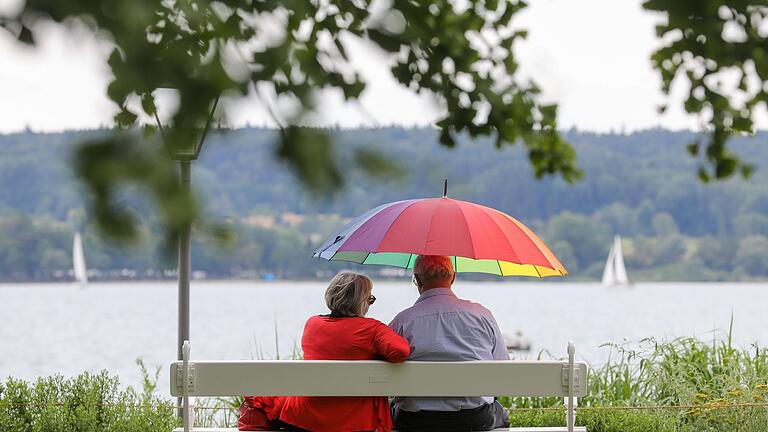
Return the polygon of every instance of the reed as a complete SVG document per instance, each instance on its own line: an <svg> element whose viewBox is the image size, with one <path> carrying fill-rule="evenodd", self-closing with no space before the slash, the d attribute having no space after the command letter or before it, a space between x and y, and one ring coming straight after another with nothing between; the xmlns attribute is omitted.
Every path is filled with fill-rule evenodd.
<svg viewBox="0 0 768 432"><path fill-rule="evenodd" d="M607 344L612 353L607 364L589 370L589 396L580 400L579 422L586 425L590 431L625 431L636 430L628 424L644 425L648 430L691 431L740 431L751 432L768 431L768 349L753 345L748 348L733 347L732 323L725 338L706 341L694 338L680 338L669 341L660 341L649 338L634 344ZM556 409L564 405L560 398L503 398L502 403L509 408L514 424L527 425L563 423L564 412Z"/></svg>

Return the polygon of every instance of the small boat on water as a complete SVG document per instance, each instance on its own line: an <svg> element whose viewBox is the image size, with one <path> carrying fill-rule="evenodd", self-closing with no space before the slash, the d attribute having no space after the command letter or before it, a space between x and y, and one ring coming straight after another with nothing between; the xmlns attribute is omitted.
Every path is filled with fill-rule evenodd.
<svg viewBox="0 0 768 432"><path fill-rule="evenodd" d="M624 262L620 236L616 235L614 238L614 243L610 249L602 276L602 286L609 287L628 288L632 286L628 278L627 271Z"/></svg>
<svg viewBox="0 0 768 432"><path fill-rule="evenodd" d="M83 289L88 283L87 269L85 261L82 243L82 239L80 233L76 232L74 237L73 246L73 272L75 280Z"/></svg>
<svg viewBox="0 0 768 432"><path fill-rule="evenodd" d="M502 335L508 352L517 351L530 351L531 347L531 341L523 335L521 331L517 331L514 335L503 333Z"/></svg>

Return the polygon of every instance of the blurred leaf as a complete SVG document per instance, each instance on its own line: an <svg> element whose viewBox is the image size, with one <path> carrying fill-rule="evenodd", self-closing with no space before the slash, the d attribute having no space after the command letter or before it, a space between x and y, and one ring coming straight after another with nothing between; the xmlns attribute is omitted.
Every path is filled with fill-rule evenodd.
<svg viewBox="0 0 768 432"><path fill-rule="evenodd" d="M740 172L745 179L752 171L753 167L744 170L745 163L727 151L727 144L733 135L743 133L753 133L753 121L758 105L768 100L768 86L760 85L751 90L748 82L764 83L768 74L768 55L765 55L768 37L763 30L768 23L768 6L752 2L707 0L693 2L681 2L673 0L646 0L642 6L647 10L660 13L667 19L656 27L657 37L662 38L669 34L677 34L683 37L669 38L652 54L652 64L661 77L663 91L669 95L673 80L680 79L689 89L683 106L687 112L699 115L712 132L706 148L707 156L698 177L705 182L713 177L706 172L713 172L715 179L727 179ZM720 85L734 75L739 78L738 85L726 92ZM733 41L728 26L743 29L744 40ZM688 151L694 156L700 154L689 146Z"/></svg>
<svg viewBox="0 0 768 432"><path fill-rule="evenodd" d="M97 227L108 237L121 242L128 242L134 240L138 231L137 222L130 209L119 201L120 194L127 186L135 185L151 194L154 203L166 225L167 243L171 244L185 226L196 218L196 205L190 192L182 188L173 162L157 141L139 142L132 133L121 133L85 143L75 153L73 162L76 175L83 180L89 190L91 198L90 206Z"/></svg>
<svg viewBox="0 0 768 432"><path fill-rule="evenodd" d="M379 152L374 150L362 149L355 152L355 162L367 173L374 177L389 178L395 178L403 176L407 173L401 165Z"/></svg>
<svg viewBox="0 0 768 432"><path fill-rule="evenodd" d="M333 152L330 137L322 129L295 126L291 126L281 132L282 137L277 149L277 154L280 159L289 162L294 171L305 186L315 193L327 193L342 186L343 180L333 159Z"/></svg>
<svg viewBox="0 0 768 432"><path fill-rule="evenodd" d="M21 29L21 30L18 36L18 40L23 43L27 44L32 45L35 43L34 37L30 29L22 24Z"/></svg>
<svg viewBox="0 0 768 432"><path fill-rule="evenodd" d="M440 143L449 147L456 146L456 137L466 134L471 137L494 136L497 146L521 144L527 148L536 177L559 174L570 183L580 177L573 148L558 134L556 106L543 103L537 85L519 77L512 42L527 35L523 28L508 33L508 24L527 4L521 1L490 2L473 0L460 12L449 3L392 1L377 17L368 16L372 1L348 2L265 2L189 0L153 2L98 0L27 0L19 17L0 17L10 25L21 26L25 38L33 36L21 23L34 19L62 23L80 19L115 46L107 62L114 77L107 87L107 95L119 110L114 120L119 128L135 128L140 119L153 118L158 108L152 95L159 89L174 88L180 102L162 129L163 145L179 158L194 158L194 149L211 118L210 109L220 95L237 100L254 88L298 103L298 109L280 110L281 104L270 105L271 116L283 128L275 157L292 168L308 190L325 193L341 186L344 179L334 160L331 141L325 132L299 126L314 107L318 89L339 89L347 100L359 98L367 87L360 71L351 66L340 37L362 39L393 55L391 72L397 81L417 92L432 95L446 109L436 124L441 128ZM108 220L125 228L111 228L122 239L137 231L128 211L108 199L119 183L140 183L156 199L168 197L165 182L144 181L132 174L133 168L176 170L165 154L165 165L132 153L139 141L158 141L154 128L145 127L143 136L119 131L96 147L89 142L78 155L82 160L80 176L91 190L106 189L93 197L103 228ZM157 202L170 236L196 212L187 199L169 199L169 204ZM395 167L371 153L360 153L355 161L373 175L396 171ZM466 35L481 33L498 42L489 50L474 45ZM98 162L107 165L115 174L103 178L90 172ZM272 21L281 31L266 32L261 21ZM496 71L491 74L477 72L479 68ZM326 36L333 43L319 43ZM119 150L128 154L119 158Z"/></svg>

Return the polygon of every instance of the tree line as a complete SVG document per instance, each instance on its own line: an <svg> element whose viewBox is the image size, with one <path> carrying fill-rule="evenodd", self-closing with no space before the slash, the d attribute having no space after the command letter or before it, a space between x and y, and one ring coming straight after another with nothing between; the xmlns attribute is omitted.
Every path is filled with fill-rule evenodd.
<svg viewBox="0 0 768 432"><path fill-rule="evenodd" d="M210 236L210 230L198 230L193 247L193 267L212 277L263 277L305 278L323 275L339 266L310 258L315 247L345 221L381 203L408 198L441 196L443 178L449 178L449 196L499 208L522 221L545 239L575 278L593 279L599 277L612 237L622 234L630 277L646 280L748 280L768 277L768 174L760 164L768 159L764 133L735 139L732 147L739 157L758 166L753 178L703 184L694 176L696 163L685 152L685 143L697 138L694 133L650 130L630 134L565 131L564 136L575 146L585 178L573 186L558 178L535 180L523 148L494 149L489 138L475 139L460 135L461 145L451 150L438 145L439 132L428 128L384 128L329 131L337 143L337 164L345 173L344 187L329 195L312 194L303 189L292 171L274 160L275 131L263 129L215 130L192 172L206 220L199 222L226 226L230 240L223 243ZM161 224L150 210L152 204L135 187L119 190L118 199L130 205L141 224L141 239L128 245L110 245L95 234L80 184L73 178L71 152L77 142L104 134L104 130L50 134L24 133L0 136L0 272L0 280L44 280L64 277L71 266L72 234L77 230L84 232L87 265L107 277L117 277L124 268L137 277L163 277L162 270L175 268L175 260L162 241ZM370 149L394 162L378 172L362 165L378 162L361 160L359 154Z"/></svg>

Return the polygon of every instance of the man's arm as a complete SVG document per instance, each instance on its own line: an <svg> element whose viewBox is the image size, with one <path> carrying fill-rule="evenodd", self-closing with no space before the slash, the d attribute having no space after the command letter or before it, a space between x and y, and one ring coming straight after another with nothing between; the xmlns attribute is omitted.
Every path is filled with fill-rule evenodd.
<svg viewBox="0 0 768 432"><path fill-rule="evenodd" d="M400 314L397 314L388 325L388 327L398 334L402 336L402 326L401 328L399 317L400 319Z"/></svg>
<svg viewBox="0 0 768 432"><path fill-rule="evenodd" d="M489 312L486 318L492 333L493 343L492 355L494 360L508 360L510 359L503 336L493 315Z"/></svg>

